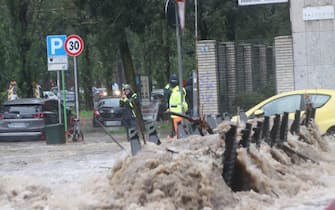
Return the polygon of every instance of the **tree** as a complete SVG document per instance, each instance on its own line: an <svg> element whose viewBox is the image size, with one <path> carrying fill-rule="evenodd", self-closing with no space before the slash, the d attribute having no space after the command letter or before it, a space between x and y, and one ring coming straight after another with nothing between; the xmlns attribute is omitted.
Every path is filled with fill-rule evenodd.
<svg viewBox="0 0 335 210"><path fill-rule="evenodd" d="M85 108L91 109L91 87L99 83L110 85L111 80L116 80L121 64L120 40L126 39L129 50L123 51L129 53L128 57L132 60L131 67L124 68L125 76L140 73L150 75L157 83L157 87L163 87L171 73L177 73L177 55L175 35L175 29L167 27L164 11L165 0L69 0L48 1L36 0L3 0L0 9L0 61L2 68L0 75L0 87L6 87L9 79L17 79L20 88L24 91L24 95L28 95L32 80L47 81L55 77L54 72L47 72L45 37L50 34L78 34L85 40L85 48L83 54L78 57L80 85L85 89ZM199 39L212 39L224 41L259 39L270 41L277 35L290 34L289 10L287 4L275 4L239 7L235 1L227 0L213 0L199 1L198 20ZM182 38L182 48L184 76L186 78L195 67L194 12L194 1L187 1L186 10L186 23ZM72 78L70 71L66 71L68 85Z"/></svg>
<svg viewBox="0 0 335 210"><path fill-rule="evenodd" d="M11 55L10 62L6 63L5 69L9 68L12 73L8 76L18 81L18 85L21 91L21 97L25 97L30 96L32 81L40 81L46 73L46 45L45 38L49 31L55 32L59 31L59 28L64 28L62 24L62 5L63 1L52 2L48 1L20 0L6 0L4 3L4 8L5 12L8 12L8 18L2 20L4 25L10 26L9 34L11 45L7 50L17 52ZM49 9L54 7L58 10ZM52 17L50 13L55 13Z"/></svg>

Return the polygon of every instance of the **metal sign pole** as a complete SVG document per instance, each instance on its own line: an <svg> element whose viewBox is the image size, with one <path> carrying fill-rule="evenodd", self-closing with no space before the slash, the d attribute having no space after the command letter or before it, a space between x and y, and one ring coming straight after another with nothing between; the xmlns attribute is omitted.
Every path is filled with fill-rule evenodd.
<svg viewBox="0 0 335 210"><path fill-rule="evenodd" d="M76 58L74 55L73 59L74 65L74 70L75 86L75 94L76 104L75 102L76 110L76 118L79 119L79 107L78 92L78 84L77 69L77 65Z"/></svg>
<svg viewBox="0 0 335 210"><path fill-rule="evenodd" d="M58 123L61 124L61 104L60 89L60 72L58 69L57 74L57 89L58 105L58 115L59 119Z"/></svg>
<svg viewBox="0 0 335 210"><path fill-rule="evenodd" d="M198 112L199 102L199 87L198 68L198 59L197 50L198 32L198 19L197 21L198 15L198 0L195 0L195 40L195 72L193 72L193 112L193 116L199 116L199 110Z"/></svg>
<svg viewBox="0 0 335 210"><path fill-rule="evenodd" d="M192 84L193 84L192 88L193 86L193 92L192 90L193 98L193 102L192 100L193 106L193 111L192 116L196 117L199 116L198 111L198 74L197 70L196 70L192 72L193 77L192 77L193 79Z"/></svg>
<svg viewBox="0 0 335 210"><path fill-rule="evenodd" d="M65 87L65 82L64 71L62 71L62 87L63 103L63 110L64 114L63 112L64 118L64 128L66 132L67 130L67 113L66 102Z"/></svg>
<svg viewBox="0 0 335 210"><path fill-rule="evenodd" d="M184 99L183 85L182 77L183 73L182 64L181 47L181 43L180 38L181 40L180 33L180 24L178 14L178 4L175 4L175 8L176 24L176 33L177 45L178 57L178 61L179 79L179 88L181 97L181 101L182 113L185 113L184 106L183 108Z"/></svg>

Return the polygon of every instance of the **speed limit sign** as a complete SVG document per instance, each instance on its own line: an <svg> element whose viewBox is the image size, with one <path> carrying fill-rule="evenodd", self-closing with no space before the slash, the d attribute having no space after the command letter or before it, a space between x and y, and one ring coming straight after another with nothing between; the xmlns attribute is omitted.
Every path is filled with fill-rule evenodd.
<svg viewBox="0 0 335 210"><path fill-rule="evenodd" d="M84 45L83 41L81 37L77 35L71 35L67 37L64 45L66 53L70 56L77 56L83 51Z"/></svg>

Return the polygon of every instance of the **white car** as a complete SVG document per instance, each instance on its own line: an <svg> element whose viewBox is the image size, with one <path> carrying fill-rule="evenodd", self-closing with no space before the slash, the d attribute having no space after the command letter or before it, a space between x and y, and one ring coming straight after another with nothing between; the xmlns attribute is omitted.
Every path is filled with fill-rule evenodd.
<svg viewBox="0 0 335 210"><path fill-rule="evenodd" d="M44 98L53 99L59 100L58 99L58 98L55 94L54 92L50 91L43 91L43 94Z"/></svg>

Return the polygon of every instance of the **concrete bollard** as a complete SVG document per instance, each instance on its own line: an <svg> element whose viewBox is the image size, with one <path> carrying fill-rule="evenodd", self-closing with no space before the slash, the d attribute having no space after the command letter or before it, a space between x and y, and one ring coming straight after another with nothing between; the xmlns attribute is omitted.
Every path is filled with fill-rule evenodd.
<svg viewBox="0 0 335 210"><path fill-rule="evenodd" d="M135 128L132 128L128 129L128 139L129 137L128 141L130 142L131 150L132 155L136 155L141 149L141 145L138 134L137 130Z"/></svg>
<svg viewBox="0 0 335 210"><path fill-rule="evenodd" d="M178 124L177 127L178 131L177 132L177 139L184 138L188 135L187 134L185 130L184 125L183 126L182 121L180 121L176 124Z"/></svg>
<svg viewBox="0 0 335 210"><path fill-rule="evenodd" d="M148 133L149 137L148 141L149 141L158 145L162 144L161 143L161 142L158 136L157 131L154 125L154 123L150 123L152 124L149 124Z"/></svg>

